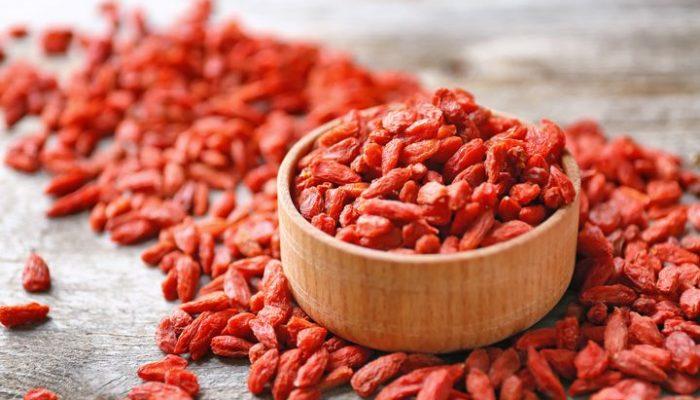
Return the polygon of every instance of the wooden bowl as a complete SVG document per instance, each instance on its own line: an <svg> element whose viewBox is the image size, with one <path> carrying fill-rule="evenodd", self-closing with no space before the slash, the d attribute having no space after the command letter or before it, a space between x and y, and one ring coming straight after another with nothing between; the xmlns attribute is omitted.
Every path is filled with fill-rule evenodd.
<svg viewBox="0 0 700 400"><path fill-rule="evenodd" d="M378 350L442 353L487 345L497 342L529 327L546 315L561 298L571 279L574 267L578 225L580 178L578 167L570 154L563 158L564 170L573 182L577 193L576 200L566 208L560 209L533 230L512 240L484 248L448 255L409 255L392 253L366 248L341 241L317 229L297 211L290 191L300 158L307 154L317 137L337 123L333 121L314 130L296 143L286 156L280 168L277 181L282 265L297 302L305 312L336 335L353 342Z"/></svg>

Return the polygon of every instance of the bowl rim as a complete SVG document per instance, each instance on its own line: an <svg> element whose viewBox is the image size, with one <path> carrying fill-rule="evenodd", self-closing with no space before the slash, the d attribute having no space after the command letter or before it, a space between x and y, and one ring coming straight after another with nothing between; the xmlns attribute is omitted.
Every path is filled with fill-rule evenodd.
<svg viewBox="0 0 700 400"><path fill-rule="evenodd" d="M376 261L409 264L419 264L453 262L467 262L471 260L487 257L497 253L507 251L524 245L538 237L540 233L555 226L564 218L565 214L576 210L575 206L580 197L581 179L580 170L573 156L566 149L562 157L562 164L565 174L572 180L576 193L574 201L565 207L558 209L543 222L528 232L509 240L486 247L446 254L405 254L374 249L369 248L343 241L320 230L303 217L295 205L291 195L291 185L299 159L306 155L318 136L340 123L340 119L336 118L312 130L295 143L285 156L279 168L276 182L277 190L278 212L286 212L290 220L307 234L326 245L356 256ZM497 115L512 117L507 114L493 111Z"/></svg>

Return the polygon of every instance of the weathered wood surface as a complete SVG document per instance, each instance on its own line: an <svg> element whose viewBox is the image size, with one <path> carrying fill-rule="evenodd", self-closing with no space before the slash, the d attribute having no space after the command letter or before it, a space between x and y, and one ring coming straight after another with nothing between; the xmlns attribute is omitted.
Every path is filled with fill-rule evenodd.
<svg viewBox="0 0 700 400"><path fill-rule="evenodd" d="M220 16L235 12L252 28L320 41L353 53L372 67L400 69L419 74L429 86L462 86L472 90L483 103L532 120L545 116L564 123L586 115L601 120L612 134L628 133L644 143L680 153L690 161L700 150L700 3L693 1L590 1L558 2L553 0L484 2L399 0L389 1L348 1L228 0L217 6ZM66 399L120 399L137 380L135 366L161 356L152 339L155 322L173 306L162 300L159 285L161 272L144 267L138 257L140 248L117 249L105 238L93 236L83 215L50 222L42 216L48 202L41 194L46 176L25 176L0 167L0 302L15 302L32 298L52 305L51 321L32 330L0 331L0 399L17 399L29 388L41 385L54 389ZM96 28L94 1L53 1L9 2L1 2L0 29L20 20L38 27L52 22L73 23ZM213 359L194 366L204 390L201 399L228 399L251 398L245 389L246 365ZM24 260L30 248L39 249L52 268L54 287L49 294L28 296L21 288L20 277ZM156 22L168 21L186 1L150 0L145 8L157 13ZM32 129L25 123L10 133L0 132L0 152L4 152L10 137ZM347 391L335 398L355 398Z"/></svg>

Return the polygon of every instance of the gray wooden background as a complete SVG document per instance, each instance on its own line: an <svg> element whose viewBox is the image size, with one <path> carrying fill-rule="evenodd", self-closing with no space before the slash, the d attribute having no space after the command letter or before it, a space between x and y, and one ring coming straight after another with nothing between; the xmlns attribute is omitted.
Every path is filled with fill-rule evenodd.
<svg viewBox="0 0 700 400"><path fill-rule="evenodd" d="M600 119L612 134L628 133L646 144L681 153L690 162L700 149L700 1L525 1L507 0L483 2L399 0L389 1L296 1L282 0L220 1L217 8L219 16L235 13L253 29L316 40L353 53L364 63L377 68L403 69L420 75L428 86L446 85L467 87L485 104L532 120L545 116L564 123L583 117ZM155 323L173 307L162 299L160 291L161 272L144 267L138 259L140 248L120 249L89 231L85 215L49 222L42 215L49 201L41 195L46 176L24 176L0 166L0 302L7 303L35 299L52 305L51 321L32 330L0 330L0 399L16 399L33 386L48 386L67 399L119 399L137 382L136 366L161 356L152 339ZM0 0L0 29L20 20L37 27L56 22L96 27L94 1L41 0L23 1ZM213 359L194 366L203 389L201 399L250 399L245 389L246 364ZM30 248L38 249L51 266L54 287L48 295L28 296L21 288L21 268ZM150 0L146 7L158 22L166 22L185 6L187 1ZM11 133L0 131L0 150L3 154L11 136L30 130L32 124L22 124ZM20 52L32 58L36 51L9 47L10 54ZM354 398L353 394L339 392L336 398Z"/></svg>

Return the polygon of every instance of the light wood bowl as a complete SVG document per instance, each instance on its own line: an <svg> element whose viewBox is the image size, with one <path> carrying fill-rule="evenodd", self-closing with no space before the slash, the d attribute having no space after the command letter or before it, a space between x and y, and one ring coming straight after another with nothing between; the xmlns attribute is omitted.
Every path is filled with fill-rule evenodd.
<svg viewBox="0 0 700 400"><path fill-rule="evenodd" d="M293 146L282 163L278 176L279 223L282 265L296 300L304 311L336 335L353 342L378 350L443 353L492 344L530 327L553 308L565 292L573 273L578 226L580 178L578 167L570 154L563 158L565 172L572 179L577 193L576 200L568 206L557 211L535 229L514 239L488 247L449 255L404 255L375 250L343 242L319 230L301 216L294 204L290 190L299 159L308 153L317 137L337 123L333 121L314 130Z"/></svg>

